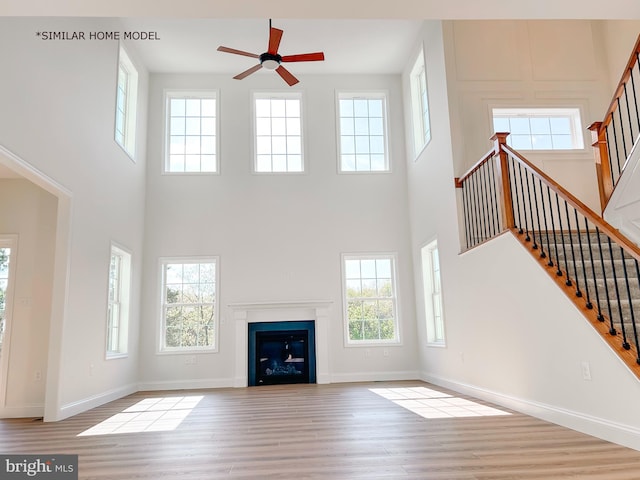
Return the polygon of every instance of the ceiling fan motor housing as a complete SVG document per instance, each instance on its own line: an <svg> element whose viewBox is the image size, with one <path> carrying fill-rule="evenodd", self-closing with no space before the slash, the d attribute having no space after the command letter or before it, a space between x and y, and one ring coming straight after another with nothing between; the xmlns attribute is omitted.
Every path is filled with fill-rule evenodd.
<svg viewBox="0 0 640 480"><path fill-rule="evenodd" d="M266 52L260 55L259 58L261 65L265 68L273 70L277 68L280 64L282 60L281 55L277 54L273 54Z"/></svg>

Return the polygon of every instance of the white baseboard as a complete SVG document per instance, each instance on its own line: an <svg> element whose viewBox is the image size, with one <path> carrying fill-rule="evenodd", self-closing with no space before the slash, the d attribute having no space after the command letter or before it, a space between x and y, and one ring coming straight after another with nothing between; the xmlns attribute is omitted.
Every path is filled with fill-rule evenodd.
<svg viewBox="0 0 640 480"><path fill-rule="evenodd" d="M44 404L38 404L34 405L27 405L16 407L7 406L0 408L0 418L38 418L43 417L44 413Z"/></svg>
<svg viewBox="0 0 640 480"><path fill-rule="evenodd" d="M137 385L132 384L88 397L84 399L69 403L61 406L56 419L45 419L45 421L58 421L78 414L104 404L134 393L138 391Z"/></svg>
<svg viewBox="0 0 640 480"><path fill-rule="evenodd" d="M421 378L418 371L397 371L395 372L364 372L340 374L332 374L330 377L330 383L341 383L364 382L390 381L411 380L416 380Z"/></svg>
<svg viewBox="0 0 640 480"><path fill-rule="evenodd" d="M420 377L423 381L483 400L553 423L611 442L640 451L640 429L581 413L538 402L520 398L497 392L492 391L472 385L455 381L438 376L423 372Z"/></svg>
<svg viewBox="0 0 640 480"><path fill-rule="evenodd" d="M138 384L138 391L150 391L173 390L192 390L218 388L229 388L235 386L235 378L229 378L227 379L207 379L191 380L169 381L154 381L142 382Z"/></svg>

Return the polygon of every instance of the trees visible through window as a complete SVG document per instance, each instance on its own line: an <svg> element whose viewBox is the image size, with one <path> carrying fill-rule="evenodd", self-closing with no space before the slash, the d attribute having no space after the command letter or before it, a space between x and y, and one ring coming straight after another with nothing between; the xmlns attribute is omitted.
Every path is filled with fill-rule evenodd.
<svg viewBox="0 0 640 480"><path fill-rule="evenodd" d="M131 276L131 255L124 250L112 244L109 271L109 281L108 304L107 327L107 340L106 344L107 354L107 358L112 357L121 356L127 353L128 349L128 326L130 298Z"/></svg>
<svg viewBox="0 0 640 480"><path fill-rule="evenodd" d="M4 343L7 320L7 301L9 286L9 274L11 251L11 247L9 243L0 239L0 358L2 358L2 351Z"/></svg>
<svg viewBox="0 0 640 480"><path fill-rule="evenodd" d="M494 108L492 112L493 116L493 127L495 132L509 132L507 143L517 150L572 150L584 148L579 108Z"/></svg>
<svg viewBox="0 0 640 480"><path fill-rule="evenodd" d="M217 266L218 260L215 258L192 260L167 260L162 262L162 340L161 349L165 351L178 350L215 350L217 343Z"/></svg>
<svg viewBox="0 0 640 480"><path fill-rule="evenodd" d="M391 255L379 255L374 256L343 256L344 282L344 305L348 344L390 342L395 342L399 341L395 283L395 257Z"/></svg>
<svg viewBox="0 0 640 480"><path fill-rule="evenodd" d="M133 159L135 159L136 106L137 102L138 73L125 50L121 47L119 51L118 73L117 78L116 101L115 132L115 140L127 153Z"/></svg>
<svg viewBox="0 0 640 480"><path fill-rule="evenodd" d="M255 158L254 171L261 173L292 173L304 171L302 136L301 97L299 93L291 94L255 94L254 100L255 116Z"/></svg>
<svg viewBox="0 0 640 480"><path fill-rule="evenodd" d="M218 171L217 160L217 102L215 91L196 94L187 94L171 93L167 95L167 142L165 172L174 173L214 173Z"/></svg>
<svg viewBox="0 0 640 480"><path fill-rule="evenodd" d="M386 134L386 95L382 93L370 94L359 94L339 93L338 98L340 144L340 172L382 172L389 171Z"/></svg>

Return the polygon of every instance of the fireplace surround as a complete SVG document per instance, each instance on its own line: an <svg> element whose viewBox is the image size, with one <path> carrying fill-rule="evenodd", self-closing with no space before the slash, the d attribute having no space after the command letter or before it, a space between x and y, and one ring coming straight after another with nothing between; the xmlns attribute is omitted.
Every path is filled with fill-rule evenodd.
<svg viewBox="0 0 640 480"><path fill-rule="evenodd" d="M293 327L296 322L305 321L314 322L315 348L315 383L323 384L330 383L328 353L328 328L332 301L311 300L309 301L258 302L234 303L228 305L235 324L235 344L234 387L245 387L249 385L248 365L249 349L249 325L256 323L290 323Z"/></svg>

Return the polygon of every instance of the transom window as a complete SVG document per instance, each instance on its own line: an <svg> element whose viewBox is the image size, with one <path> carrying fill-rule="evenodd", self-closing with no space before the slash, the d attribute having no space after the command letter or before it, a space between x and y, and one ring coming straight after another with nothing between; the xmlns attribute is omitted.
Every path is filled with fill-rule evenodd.
<svg viewBox="0 0 640 480"><path fill-rule="evenodd" d="M515 149L520 150L575 150L584 148L580 112L578 108L493 108L493 127L495 132L510 132L506 142Z"/></svg>
<svg viewBox="0 0 640 480"><path fill-rule="evenodd" d="M361 94L339 93L338 98L340 147L340 172L384 172L389 171L386 134L386 95L382 93L368 94Z"/></svg>
<svg viewBox="0 0 640 480"><path fill-rule="evenodd" d="M106 344L107 358L119 357L125 355L128 350L128 332L131 278L131 254L119 247L112 245L109 269L109 284L108 301L107 324L107 340Z"/></svg>
<svg viewBox="0 0 640 480"><path fill-rule="evenodd" d="M126 52L121 46L119 52L116 98L115 137L116 142L120 145L131 158L135 158L136 109L137 103L138 73Z"/></svg>
<svg viewBox="0 0 640 480"><path fill-rule="evenodd" d="M389 255L344 255L343 260L344 280L344 309L347 337L347 344L382 343L395 343L399 342L395 280L395 255Z"/></svg>
<svg viewBox="0 0 640 480"><path fill-rule="evenodd" d="M218 272L217 265L219 259L215 258L184 260L179 259L162 261L162 328L161 351L215 350L217 346L218 304L217 299Z"/></svg>
<svg viewBox="0 0 640 480"><path fill-rule="evenodd" d="M428 100L425 63L423 50L421 49L410 74L413 126L414 148L416 157L429 142L431 138L430 121Z"/></svg>
<svg viewBox="0 0 640 480"><path fill-rule="evenodd" d="M165 172L172 173L214 173L218 172L217 149L217 105L216 92L202 92L190 94L167 93L167 152L165 164Z"/></svg>
<svg viewBox="0 0 640 480"><path fill-rule="evenodd" d="M298 92L291 94L255 94L254 98L255 116L255 156L254 171L262 173L295 173L304 171L302 135L301 96Z"/></svg>
<svg viewBox="0 0 640 480"><path fill-rule="evenodd" d="M434 241L422 247L421 252L423 282L427 338L427 344L441 346L445 346L444 321L443 314L439 256L437 241Z"/></svg>

